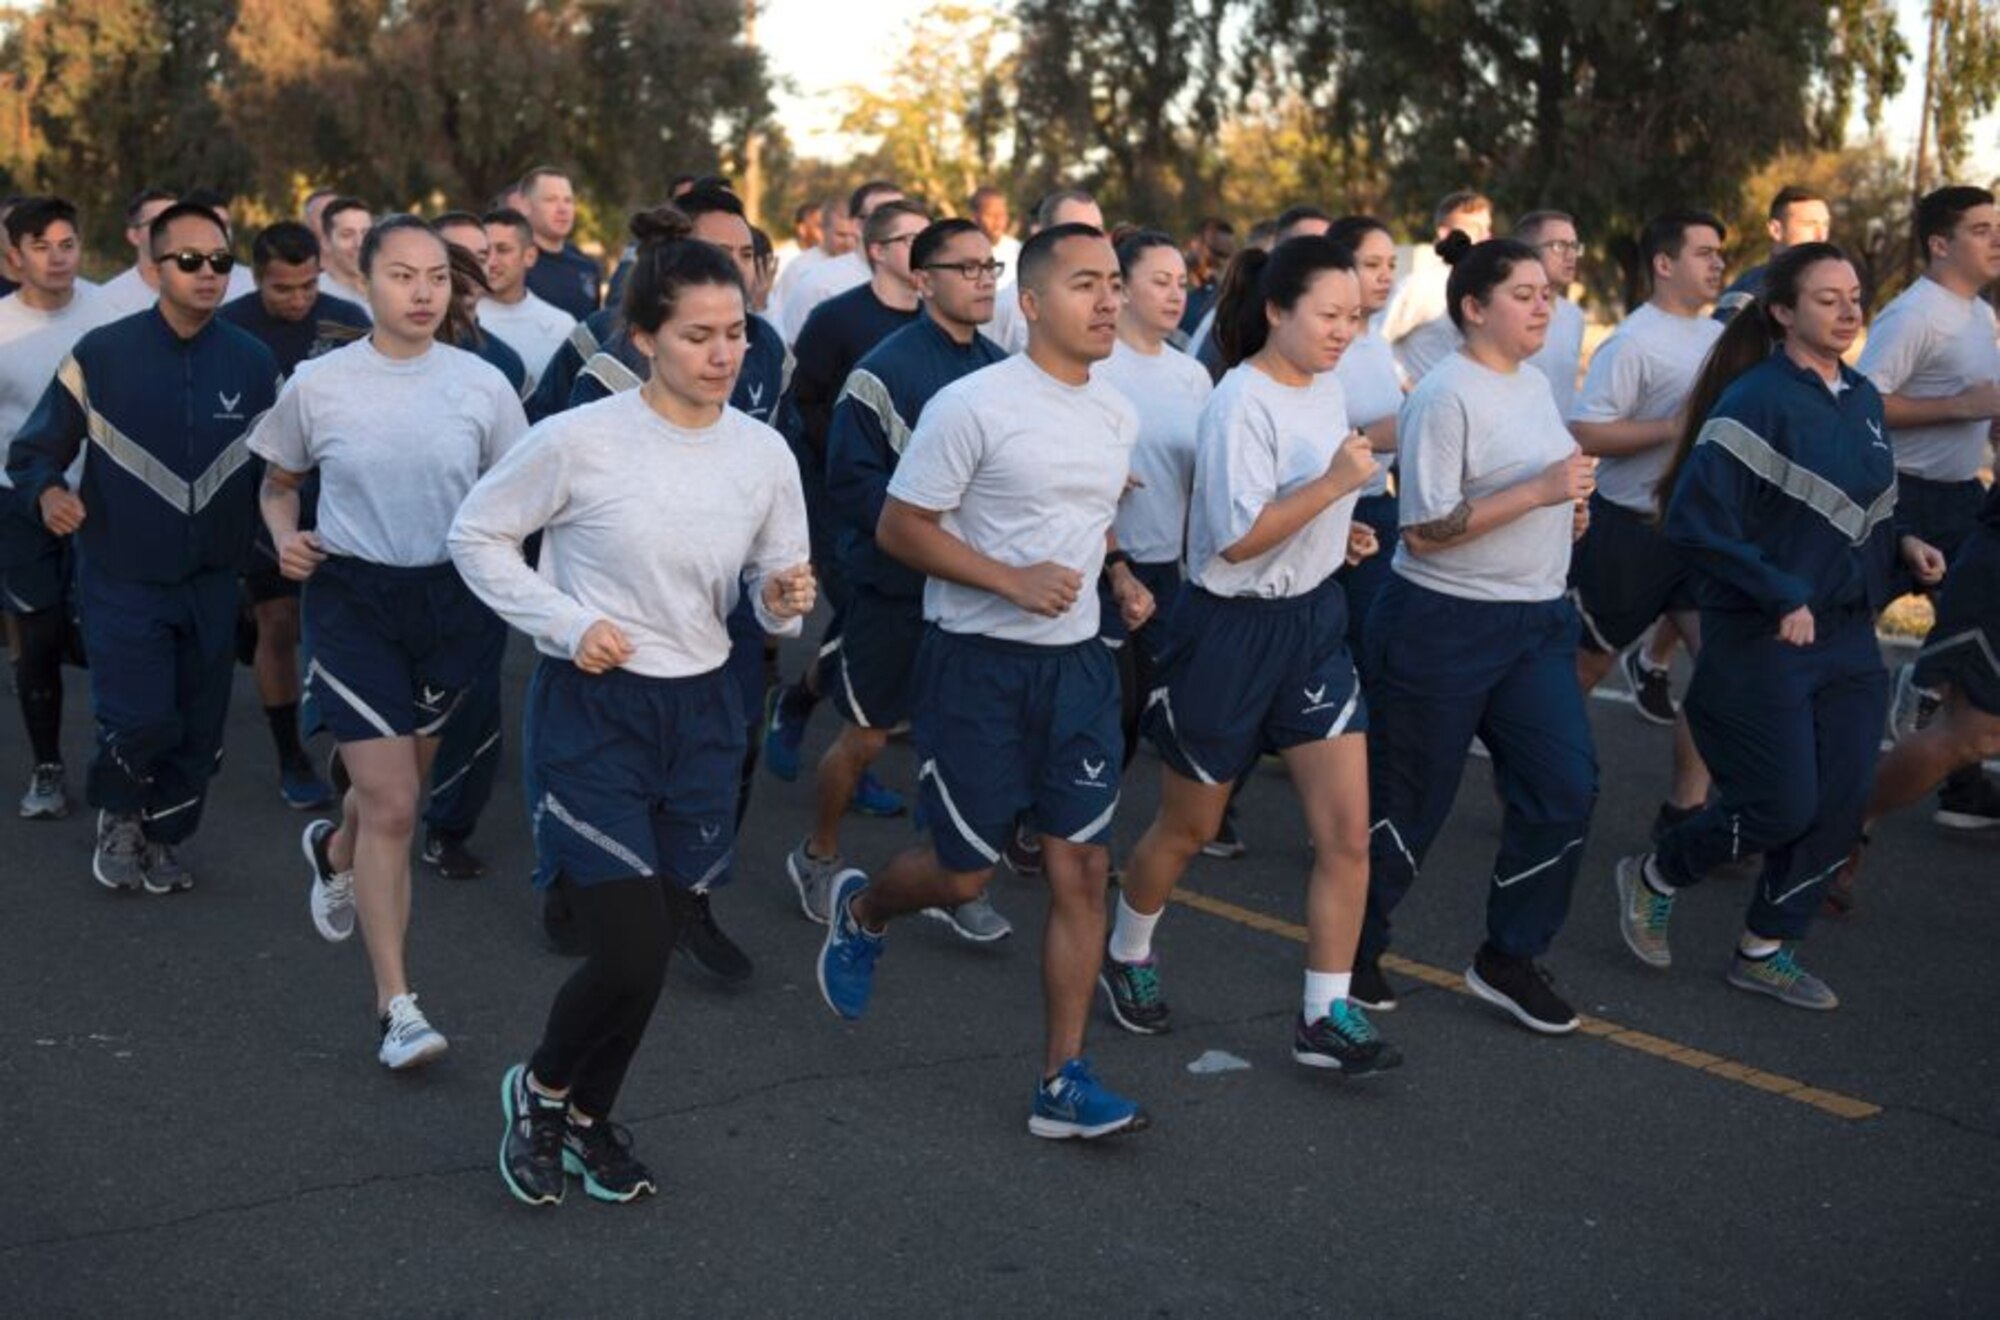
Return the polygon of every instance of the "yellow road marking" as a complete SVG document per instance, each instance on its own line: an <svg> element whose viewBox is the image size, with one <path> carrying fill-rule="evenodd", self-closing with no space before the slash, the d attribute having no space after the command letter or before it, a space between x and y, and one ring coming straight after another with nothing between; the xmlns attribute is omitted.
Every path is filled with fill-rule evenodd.
<svg viewBox="0 0 2000 1320"><path fill-rule="evenodd" d="M1843 1119L1862 1120L1881 1114L1882 1107L1867 1101L1815 1087L1796 1079L1768 1072L1659 1036L1642 1032L1602 1018L1580 1014L1579 1033L1811 1107ZM1175 889L1173 900L1196 910L1252 929L1304 944L1308 937L1304 926L1184 888ZM1385 970L1459 994L1472 995L1459 974L1390 954L1381 960Z"/></svg>

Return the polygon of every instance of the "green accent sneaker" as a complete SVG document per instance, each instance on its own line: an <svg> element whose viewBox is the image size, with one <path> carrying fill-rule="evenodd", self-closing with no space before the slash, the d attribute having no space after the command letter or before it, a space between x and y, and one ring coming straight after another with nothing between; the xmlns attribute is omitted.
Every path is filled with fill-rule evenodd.
<svg viewBox="0 0 2000 1320"><path fill-rule="evenodd" d="M1801 967L1796 960L1797 943L1787 942L1776 952L1764 958L1752 958L1738 950L1734 953L1726 979L1729 984L1740 989L1772 997L1789 1006L1818 1011L1829 1011L1838 1007L1838 997L1827 984Z"/></svg>
<svg viewBox="0 0 2000 1320"><path fill-rule="evenodd" d="M1648 854L1624 857L1616 864L1615 881L1619 899L1619 928L1625 943L1634 955L1652 968L1667 969L1673 963L1666 933L1676 898L1658 894L1644 882L1643 870Z"/></svg>

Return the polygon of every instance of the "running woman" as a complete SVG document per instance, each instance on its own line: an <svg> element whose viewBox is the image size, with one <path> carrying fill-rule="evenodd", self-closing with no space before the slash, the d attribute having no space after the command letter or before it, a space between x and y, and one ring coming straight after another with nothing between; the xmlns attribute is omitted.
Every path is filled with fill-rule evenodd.
<svg viewBox="0 0 2000 1320"><path fill-rule="evenodd" d="M869 767L910 717L914 669L923 631L923 575L882 550L874 535L898 462L927 403L949 384L1007 356L979 331L991 318L1000 266L978 224L955 218L931 224L911 242L910 257L924 315L886 338L856 364L833 411L827 442L826 501L835 518L835 547L851 594L840 646L831 660L833 701L847 723L819 762L815 786L817 811L812 830L788 856L787 869L807 918L825 924L832 880L843 869L838 828ZM1009 936L1013 928L982 893L954 908L925 909L967 940L982 944Z"/></svg>
<svg viewBox="0 0 2000 1320"><path fill-rule="evenodd" d="M1371 216L1348 216L1335 221L1327 236L1353 252L1355 273L1360 291L1363 326L1339 358L1333 374L1341 389L1349 423L1368 438L1379 465L1365 483L1352 513L1356 531L1366 530L1361 547L1370 552L1341 567L1337 574L1346 597L1348 652L1358 662L1363 652L1361 641L1368 611L1390 573L1389 556L1379 549L1393 544L1397 533L1397 501L1388 484L1397 440L1397 419L1404 397L1392 348L1373 325L1395 288L1396 246L1387 225Z"/></svg>
<svg viewBox="0 0 2000 1320"><path fill-rule="evenodd" d="M97 752L89 772L87 799L100 810L93 874L107 888L164 894L191 888L195 879L176 851L195 833L219 758L233 674L239 569L249 551L256 506L244 437L273 404L278 366L264 345L216 316L234 262L221 223L207 207L178 203L159 213L150 228L159 297L155 307L90 331L78 341L11 445L8 470L19 499L37 510L48 533L76 539L78 604L97 723ZM65 474L87 442L91 451L75 491Z"/></svg>
<svg viewBox="0 0 2000 1320"><path fill-rule="evenodd" d="M75 657L73 563L70 538L55 536L24 507L0 507L0 610L12 617L17 639L13 677L32 761L28 786L18 809L24 819L61 819L70 811L61 738L64 662ZM0 301L0 440L11 443L82 334L111 319L104 290L86 290L77 279L81 248L74 206L59 197L30 197L17 200L6 212L6 249L21 277L21 287ZM0 474L0 492L9 484Z"/></svg>
<svg viewBox="0 0 2000 1320"><path fill-rule="evenodd" d="M985 889L1017 817L1025 811L1040 830L1050 904L1042 951L1047 1048L1028 1127L1044 1138L1099 1137L1146 1126L1143 1111L1098 1082L1081 1049L1103 944L1109 832L1121 776L1118 687L1112 656L1098 640L1098 575L1138 429L1136 413L1117 390L1091 376L1115 346L1120 284L1116 254L1100 230L1078 224L1044 229L1024 245L1019 288L1031 335L1027 352L953 383L930 401L893 477L876 535L882 549L925 575L926 634L918 659L914 730L930 844L898 855L874 881L851 869L838 876L817 979L833 1012L851 1020L865 1014L889 920L966 900ZM1128 627L1143 626L1153 604L1143 585L1119 564L1117 596Z"/></svg>
<svg viewBox="0 0 2000 1320"><path fill-rule="evenodd" d="M660 994L679 928L693 918L694 898L728 874L735 840L734 785L748 735L741 690L728 669L732 644L727 620L740 591L748 594L761 627L796 636L815 596L796 464L779 434L727 406L746 352L749 313L742 276L731 259L703 241L643 243L625 294L624 326L649 362L645 385L547 420L465 500L451 531L452 555L484 600L534 640L541 654L525 717L539 884L564 890L588 954L554 998L538 1048L501 1081L506 1123L498 1164L510 1193L531 1206L561 1201L568 1171L598 1200L629 1201L658 1187L610 1115ZM539 573L522 556L527 536L543 533ZM671 492L678 512L660 517L660 492Z"/></svg>
<svg viewBox="0 0 2000 1320"><path fill-rule="evenodd" d="M1172 889L1219 825L1234 782L1269 747L1282 755L1305 812L1315 852L1307 892L1308 944L1302 1008L1292 1025L1293 1057L1302 1064L1364 1075L1401 1062L1349 998L1355 948L1368 887L1366 712L1346 641L1345 599L1334 573L1345 562L1354 503L1377 466L1368 437L1352 429L1334 367L1362 328L1363 302L1351 249L1323 237L1301 237L1239 255L1218 303L1217 334L1229 369L1201 414L1188 525L1189 580L1167 624L1160 685L1150 693L1147 726L1163 760L1160 809L1128 861L1100 981L1118 1024L1146 1035L1169 1028L1151 941Z"/></svg>
<svg viewBox="0 0 2000 1320"><path fill-rule="evenodd" d="M1899 478L1904 523L1915 534L1954 560L1976 522L1986 494L1980 473L1994 464L1993 429L2000 421L2000 357L1994 309L1979 296L2000 277L2000 210L1991 191L1970 187L1946 187L1922 198L1916 211L1916 235L1927 259L1924 274L1887 306L1873 326L1857 366L1881 393ZM1976 764L1954 771L1940 792L1933 821L1949 829L1978 830L2000 826L2000 790ZM1942 682L1925 665L1898 675L1898 706L1935 705ZM1921 718L1898 709L1899 729Z"/></svg>
<svg viewBox="0 0 2000 1320"><path fill-rule="evenodd" d="M506 638L502 624L467 590L447 556L445 538L453 515L475 481L527 430L518 397L498 371L472 354L435 341L452 296L448 245L425 223L412 216L391 216L369 231L356 262L366 281L374 329L368 338L301 366L250 443L267 464L261 504L285 574L306 584L302 604L309 695L349 778L340 821L314 820L301 842L312 877L309 905L314 927L328 942L346 941L359 921L373 972L381 1064L393 1070L417 1066L445 1052L447 1039L431 1026L411 990L405 960L411 901L410 856L418 806L443 730ZM300 531L298 489L314 471L321 480L317 530Z"/></svg>
<svg viewBox="0 0 2000 1320"><path fill-rule="evenodd" d="M1390 920L1449 814L1473 736L1489 747L1504 809L1500 844L1487 901L1487 935L1465 977L1470 988L1534 1031L1563 1035L1579 1024L1540 963L1564 922L1597 791L1597 773L1584 700L1573 675L1579 620L1564 591L1571 550L1593 482L1593 464L1569 438L1543 375L1525 364L1545 343L1553 291L1534 249L1507 238L1473 245L1460 235L1438 245L1450 268L1446 306L1465 342L1417 385L1399 417L1400 538L1390 580L1377 598L1365 636L1369 659L1371 845L1369 899L1351 997L1369 1009L1392 1009L1397 1001L1378 964L1390 939Z"/></svg>
<svg viewBox="0 0 2000 1320"><path fill-rule="evenodd" d="M1796 961L1824 888L1860 834L1889 693L1873 619L1891 595L1898 554L1917 580L1931 584L1943 577L1944 558L1921 540L1896 533L1897 477L1878 390L1841 360L1863 328L1861 284L1853 266L1834 245L1808 242L1772 261L1759 300L1732 320L1692 391L1674 462L1660 482L1664 534L1693 566L1704 640L1685 707L1719 790L1716 802L1665 832L1653 853L1625 858L1616 867L1620 932L1634 955L1654 969L1672 965L1667 931L1678 893L1720 863L1761 852L1764 861L1727 974L1728 984L1802 1009L1833 1010L1836 993Z"/></svg>

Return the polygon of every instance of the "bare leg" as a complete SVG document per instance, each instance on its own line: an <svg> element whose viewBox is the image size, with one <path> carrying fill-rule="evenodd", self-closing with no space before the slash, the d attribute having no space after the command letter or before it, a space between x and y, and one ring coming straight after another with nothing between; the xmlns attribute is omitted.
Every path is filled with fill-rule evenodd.
<svg viewBox="0 0 2000 1320"><path fill-rule="evenodd" d="M838 853L840 823L863 774L887 745L889 736L885 730L847 725L823 756L816 775L816 815L808 843L810 852L816 857L829 857Z"/></svg>
<svg viewBox="0 0 2000 1320"><path fill-rule="evenodd" d="M1044 1077L1053 1076L1068 1060L1081 1055L1087 1018L1106 940L1106 894L1110 854L1105 846L1077 844L1048 833L1041 838L1050 902L1044 936L1043 965L1047 1042Z"/></svg>
<svg viewBox="0 0 2000 1320"><path fill-rule="evenodd" d="M1929 724L1899 741L1879 762L1865 820L1870 823L1921 800L1953 772L2000 754L2000 715L1988 714L1970 705L1956 689L1949 691L1942 708Z"/></svg>
<svg viewBox="0 0 2000 1320"><path fill-rule="evenodd" d="M266 707L295 704L300 700L301 686L299 671L300 603L296 597L281 597L260 602L254 608L257 626L257 640L253 668L260 701Z"/></svg>
<svg viewBox="0 0 2000 1320"><path fill-rule="evenodd" d="M1163 766L1160 808L1155 818L1133 848L1121 885L1121 900L1138 913L1149 916L1161 911L1188 865L1218 830L1234 786L1230 783L1202 784Z"/></svg>
<svg viewBox="0 0 2000 1320"><path fill-rule="evenodd" d="M1289 748L1283 754L1305 813L1315 850L1307 893L1308 971L1337 973L1352 971L1367 896L1369 879L1369 831L1367 747L1364 736L1352 734Z"/></svg>
<svg viewBox="0 0 2000 1320"><path fill-rule="evenodd" d="M411 907L410 851L422 790L436 746L436 739L400 737L341 744L341 758L352 780L341 830L336 837L354 872L356 911L374 975L378 1012L385 1011L390 1000L409 991L404 954ZM334 853L335 866L341 865L340 854Z"/></svg>
<svg viewBox="0 0 2000 1320"><path fill-rule="evenodd" d="M1676 718L1671 783L1668 800L1672 806L1682 809L1698 808L1705 804L1712 787L1711 776L1696 747L1685 714ZM1698 658L1700 645L1698 616L1691 613L1678 613L1663 619L1662 624L1672 623L1684 641L1691 656Z"/></svg>

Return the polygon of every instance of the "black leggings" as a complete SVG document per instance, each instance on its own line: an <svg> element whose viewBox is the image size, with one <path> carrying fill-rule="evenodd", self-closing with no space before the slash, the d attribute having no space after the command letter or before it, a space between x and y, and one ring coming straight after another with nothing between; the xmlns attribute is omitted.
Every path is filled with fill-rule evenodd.
<svg viewBox="0 0 2000 1320"><path fill-rule="evenodd" d="M37 765L62 762L60 737L63 700L63 667L70 625L65 609L59 607L14 615L20 646L14 665L14 678L26 731Z"/></svg>
<svg viewBox="0 0 2000 1320"><path fill-rule="evenodd" d="M558 991L530 1068L535 1079L551 1090L568 1090L573 1107L594 1119L608 1116L661 993L670 954L695 899L667 878L634 877L582 886L558 881L588 956Z"/></svg>

